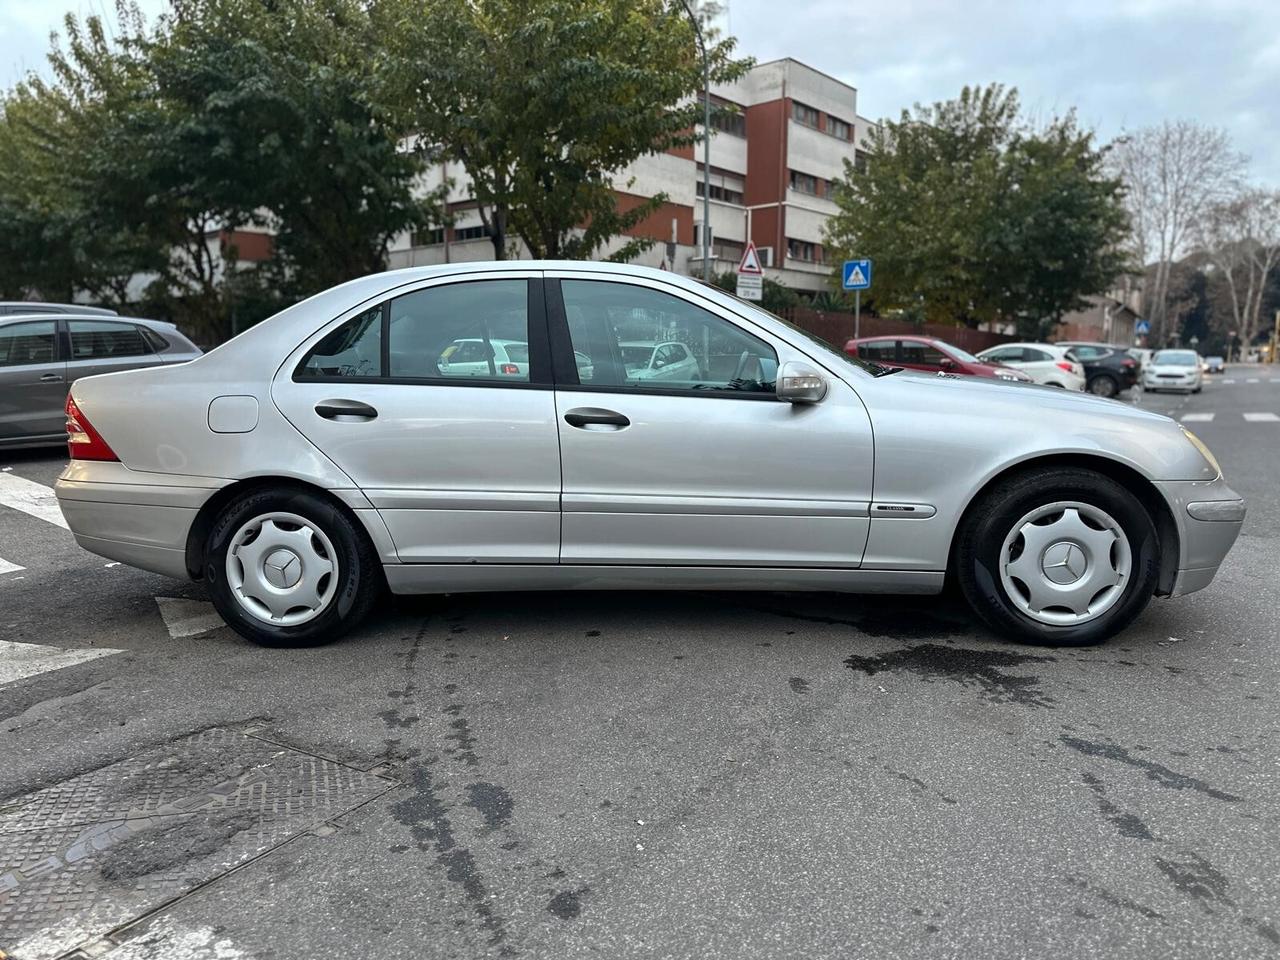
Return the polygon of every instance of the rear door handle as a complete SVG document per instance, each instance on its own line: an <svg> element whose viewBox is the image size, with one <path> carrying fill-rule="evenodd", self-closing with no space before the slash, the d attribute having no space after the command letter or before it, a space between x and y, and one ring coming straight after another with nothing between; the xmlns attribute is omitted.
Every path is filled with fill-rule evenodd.
<svg viewBox="0 0 1280 960"><path fill-rule="evenodd" d="M322 401L315 406L315 412L322 418L341 421L365 421L375 419L378 415L377 410L371 406L362 402L346 399L332 399Z"/></svg>
<svg viewBox="0 0 1280 960"><path fill-rule="evenodd" d="M564 414L564 420L573 427L582 428L592 425L610 426L620 429L630 426L630 420L625 416L615 411L599 408L574 408Z"/></svg>
<svg viewBox="0 0 1280 960"><path fill-rule="evenodd" d="M41 382L60 382L64 379L63 375L55 373L46 373L39 378Z"/></svg>

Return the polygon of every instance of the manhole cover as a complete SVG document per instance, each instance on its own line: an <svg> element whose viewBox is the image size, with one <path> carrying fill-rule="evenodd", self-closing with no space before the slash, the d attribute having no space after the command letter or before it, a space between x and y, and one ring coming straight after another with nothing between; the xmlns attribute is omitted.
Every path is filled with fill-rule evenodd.
<svg viewBox="0 0 1280 960"><path fill-rule="evenodd" d="M211 729L0 805L0 947L17 960L51 958L91 940L389 789L393 783L359 770L225 729Z"/></svg>

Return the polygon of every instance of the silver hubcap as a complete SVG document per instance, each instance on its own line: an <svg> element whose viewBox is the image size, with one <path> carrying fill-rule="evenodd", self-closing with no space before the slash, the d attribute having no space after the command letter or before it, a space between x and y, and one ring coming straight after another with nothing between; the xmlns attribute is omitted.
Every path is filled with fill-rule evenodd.
<svg viewBox="0 0 1280 960"><path fill-rule="evenodd" d="M233 537L226 558L226 576L233 595L245 611L260 620L277 626L291 626L307 622L323 612L335 595L338 576L336 553L329 538L311 522L300 516L287 513L269 513L255 518L244 524Z"/></svg>
<svg viewBox="0 0 1280 960"><path fill-rule="evenodd" d="M1074 501L1049 503L1028 513L1015 524L1002 545L1000 560L1001 579L1006 593L1017 608L1036 621L1054 626L1072 626L1097 618L1116 604L1122 595L1130 577L1132 560L1129 543L1120 525L1108 513L1092 505Z"/></svg>

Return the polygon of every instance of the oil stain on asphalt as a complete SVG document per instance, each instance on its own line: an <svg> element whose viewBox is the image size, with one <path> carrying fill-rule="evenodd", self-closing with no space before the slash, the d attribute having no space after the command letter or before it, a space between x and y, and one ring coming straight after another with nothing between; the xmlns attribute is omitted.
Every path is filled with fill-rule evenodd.
<svg viewBox="0 0 1280 960"><path fill-rule="evenodd" d="M908 673L916 675L926 682L947 681L978 689L985 700L995 703L1010 703L1033 707L1053 709L1055 701L1042 690L1039 676L1021 676L1005 672L1001 669L1032 663L1054 662L1057 658L925 643L896 650L877 656L850 656L843 662L848 668L872 676L881 673Z"/></svg>

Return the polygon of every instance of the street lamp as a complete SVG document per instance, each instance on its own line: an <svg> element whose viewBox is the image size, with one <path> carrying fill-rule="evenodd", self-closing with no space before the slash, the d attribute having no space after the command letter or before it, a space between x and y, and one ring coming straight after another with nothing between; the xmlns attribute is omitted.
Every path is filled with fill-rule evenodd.
<svg viewBox="0 0 1280 960"><path fill-rule="evenodd" d="M694 27L703 66L704 90L703 201L702 260L703 281L710 284L710 232L709 209L710 163L710 122L711 108L709 87L710 83L709 58L702 26L689 0L680 0Z"/></svg>

